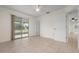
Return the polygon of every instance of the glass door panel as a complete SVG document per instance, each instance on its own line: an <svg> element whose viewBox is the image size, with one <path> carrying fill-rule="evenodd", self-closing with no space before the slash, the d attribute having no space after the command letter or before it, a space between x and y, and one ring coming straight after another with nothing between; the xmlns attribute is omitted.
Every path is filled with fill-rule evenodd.
<svg viewBox="0 0 79 59"><path fill-rule="evenodd" d="M21 19L16 17L14 20L14 31L15 39L21 39L21 34L22 30L21 26L22 28Z"/></svg>
<svg viewBox="0 0 79 59"><path fill-rule="evenodd" d="M27 22L24 18L22 21L23 30L22 28L22 38L24 38L28 37L29 29L28 20Z"/></svg>
<svg viewBox="0 0 79 59"><path fill-rule="evenodd" d="M13 15L12 18L13 22L12 20L13 25L12 29L13 27L13 39L21 39L28 38L29 34L29 25L27 20L26 22L26 20L19 17Z"/></svg>

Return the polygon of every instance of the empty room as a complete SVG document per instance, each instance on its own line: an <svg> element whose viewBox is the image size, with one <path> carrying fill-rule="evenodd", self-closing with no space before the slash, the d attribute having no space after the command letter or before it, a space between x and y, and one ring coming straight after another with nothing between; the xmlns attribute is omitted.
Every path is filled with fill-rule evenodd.
<svg viewBox="0 0 79 59"><path fill-rule="evenodd" d="M79 34L79 6L77 5L0 5L0 53L78 53L79 51L79 36L78 38Z"/></svg>

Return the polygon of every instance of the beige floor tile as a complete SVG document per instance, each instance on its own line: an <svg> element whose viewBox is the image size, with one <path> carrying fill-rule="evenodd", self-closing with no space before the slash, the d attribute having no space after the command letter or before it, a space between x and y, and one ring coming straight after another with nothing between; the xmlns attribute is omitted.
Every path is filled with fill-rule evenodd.
<svg viewBox="0 0 79 59"><path fill-rule="evenodd" d="M67 52L71 53L74 53L79 52L76 48L69 47L68 44L56 41L55 41L52 39L45 38L39 37L30 37L30 38L26 40L24 39L21 40L21 39L16 40L2 43L0 43L0 52L4 53L8 52L6 53L69 53Z"/></svg>

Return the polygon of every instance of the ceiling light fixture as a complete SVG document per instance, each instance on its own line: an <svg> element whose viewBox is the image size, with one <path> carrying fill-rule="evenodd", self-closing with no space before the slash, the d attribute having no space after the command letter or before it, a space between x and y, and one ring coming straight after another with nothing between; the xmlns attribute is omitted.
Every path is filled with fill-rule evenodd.
<svg viewBox="0 0 79 59"><path fill-rule="evenodd" d="M40 10L40 6L38 5L36 5L35 9L38 13Z"/></svg>

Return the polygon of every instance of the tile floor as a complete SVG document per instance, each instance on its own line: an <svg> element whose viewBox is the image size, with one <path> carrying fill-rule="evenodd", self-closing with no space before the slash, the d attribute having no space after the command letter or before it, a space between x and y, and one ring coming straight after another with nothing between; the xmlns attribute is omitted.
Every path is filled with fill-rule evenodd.
<svg viewBox="0 0 79 59"><path fill-rule="evenodd" d="M12 41L1 43L0 44L0 53L78 53L79 51L75 48L71 48L73 47L69 46L65 43L60 42L56 41L55 41L52 39L45 38L39 37L31 37L28 39L21 39L23 40L20 39Z"/></svg>

